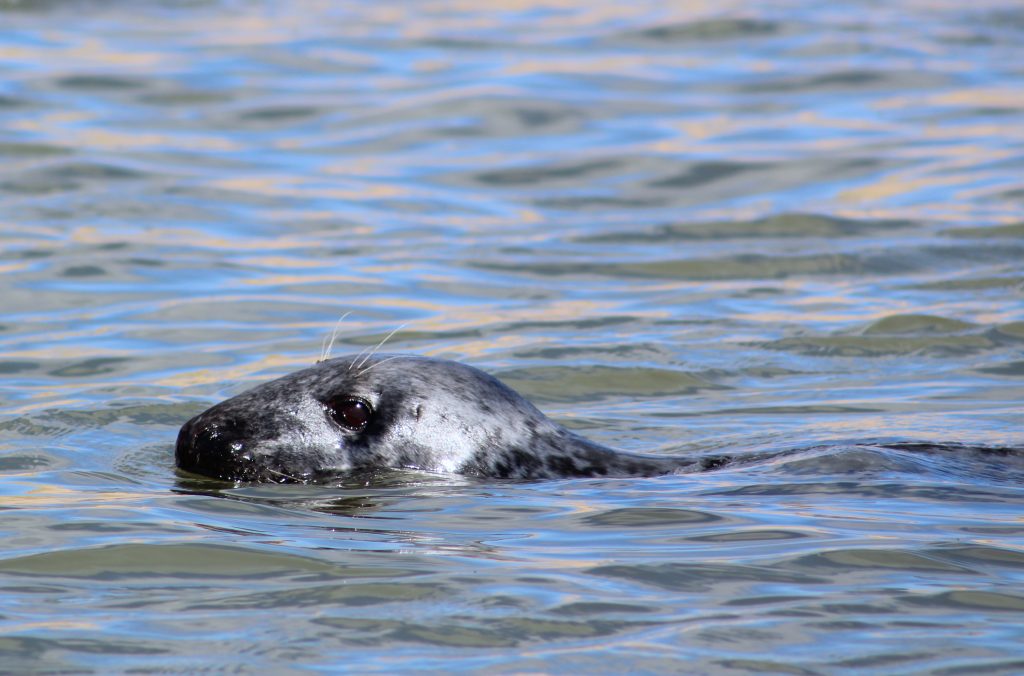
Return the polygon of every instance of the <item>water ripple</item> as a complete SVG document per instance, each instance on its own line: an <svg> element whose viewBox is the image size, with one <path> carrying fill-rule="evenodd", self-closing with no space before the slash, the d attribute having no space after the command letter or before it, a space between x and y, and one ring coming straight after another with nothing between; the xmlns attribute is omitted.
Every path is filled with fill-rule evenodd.
<svg viewBox="0 0 1024 676"><path fill-rule="evenodd" d="M15 672L296 670L632 673L1020 673L1020 598L1024 291L1023 12L1010 1L866 3L493 3L155 2L5 1L0 3L0 536L0 651ZM388 348L463 360L501 376L570 428L624 450L692 455L695 472L654 479L501 483L400 472L353 478L339 486L231 486L174 473L172 448L179 424L214 401L312 362L340 316L352 312L339 328L335 355L374 345L400 324Z"/></svg>

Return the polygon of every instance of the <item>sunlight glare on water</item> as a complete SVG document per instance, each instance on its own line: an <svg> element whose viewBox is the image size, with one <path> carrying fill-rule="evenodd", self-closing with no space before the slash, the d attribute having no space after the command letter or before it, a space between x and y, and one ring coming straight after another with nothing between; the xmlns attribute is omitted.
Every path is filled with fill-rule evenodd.
<svg viewBox="0 0 1024 676"><path fill-rule="evenodd" d="M0 629L0 671L19 673L159 671L463 671L563 673L1019 673L1024 670L1024 431L1024 10L1013 0L860 2L375 2L121 2L0 0ZM622 450L738 458L722 470L657 478L516 483L404 474L337 486L236 486L175 474L172 448L180 424L216 401L311 363L343 314L334 355L370 348L402 324L386 349L461 360L497 375L570 429Z"/></svg>

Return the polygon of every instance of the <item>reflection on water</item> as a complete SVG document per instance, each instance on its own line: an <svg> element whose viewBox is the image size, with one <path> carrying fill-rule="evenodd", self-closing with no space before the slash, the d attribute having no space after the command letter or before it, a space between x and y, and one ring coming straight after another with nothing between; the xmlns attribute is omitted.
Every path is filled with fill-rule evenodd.
<svg viewBox="0 0 1024 676"><path fill-rule="evenodd" d="M756 3L334 3L7 2L0 2L0 498L5 511L0 576L0 653L9 671L264 669L770 673L1019 672L1024 534L1020 520L1024 325L1024 81L1024 14L1014 2ZM233 487L174 474L170 450L179 425L213 401L317 359L324 336L345 312L335 353L372 346L403 323L388 348L464 360L500 376L574 430L621 449L735 459L716 471L653 479L515 484L396 474L354 478L343 486Z"/></svg>

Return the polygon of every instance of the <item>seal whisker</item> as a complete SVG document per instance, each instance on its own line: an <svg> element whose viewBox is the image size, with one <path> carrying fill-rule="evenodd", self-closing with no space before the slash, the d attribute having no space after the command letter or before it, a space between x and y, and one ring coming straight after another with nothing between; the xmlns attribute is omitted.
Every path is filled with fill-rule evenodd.
<svg viewBox="0 0 1024 676"><path fill-rule="evenodd" d="M268 467L264 469L265 472L272 475L276 475L281 477L298 483L302 483L302 480L295 476Z"/></svg>
<svg viewBox="0 0 1024 676"><path fill-rule="evenodd" d="M402 329L406 327L406 324L401 324L389 333L371 350L365 356L357 365L353 359L353 365L360 370L368 360L373 357L380 348L395 334Z"/></svg>
<svg viewBox="0 0 1024 676"><path fill-rule="evenodd" d="M316 363L321 363L329 359L331 351L335 342L341 323L350 315L352 311L347 311L336 321L328 343L327 336L325 336L322 345L321 355Z"/></svg>
<svg viewBox="0 0 1024 676"><path fill-rule="evenodd" d="M357 363L372 350L375 349L369 345L367 345L358 353L350 360L348 370L350 373L353 369L358 367ZM388 339L386 335L385 340Z"/></svg>
<svg viewBox="0 0 1024 676"><path fill-rule="evenodd" d="M392 360L397 359L401 357L401 355L397 355L388 357L370 365L358 372L357 376L362 376L371 369L382 364Z"/></svg>

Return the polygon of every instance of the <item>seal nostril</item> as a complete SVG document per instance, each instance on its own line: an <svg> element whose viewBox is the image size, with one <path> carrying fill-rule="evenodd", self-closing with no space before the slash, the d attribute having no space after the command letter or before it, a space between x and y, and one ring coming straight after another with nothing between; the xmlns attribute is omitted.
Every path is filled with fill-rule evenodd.
<svg viewBox="0 0 1024 676"><path fill-rule="evenodd" d="M241 454L245 449L248 432L247 427L243 422L229 418L222 418L217 420L205 421L196 418L185 425L180 432L178 443L179 451L184 449L195 455L202 454L206 455L227 453L231 455Z"/></svg>
<svg viewBox="0 0 1024 676"><path fill-rule="evenodd" d="M252 447L251 425L240 419L202 414L186 423L179 433L175 454L177 465L182 469L204 475L231 480L241 477L244 473L243 466L252 466L256 460Z"/></svg>

